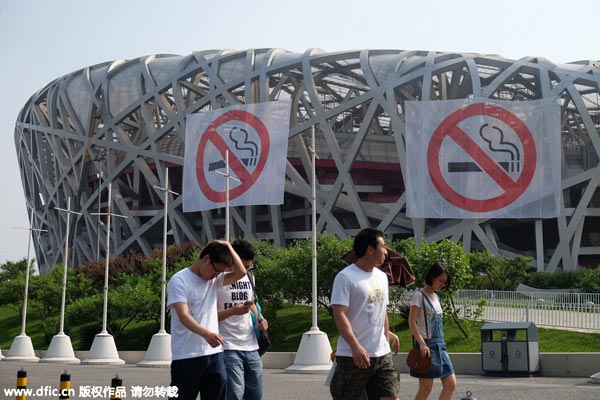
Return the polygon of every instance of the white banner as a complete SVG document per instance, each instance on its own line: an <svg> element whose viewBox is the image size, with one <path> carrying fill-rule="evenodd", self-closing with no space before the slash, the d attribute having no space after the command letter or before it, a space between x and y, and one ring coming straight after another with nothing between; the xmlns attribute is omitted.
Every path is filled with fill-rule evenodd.
<svg viewBox="0 0 600 400"><path fill-rule="evenodd" d="M532 101L498 101L487 99L406 102L406 164L405 179L408 217L423 218L549 218L560 216L561 164L560 107L557 97Z"/></svg>
<svg viewBox="0 0 600 400"><path fill-rule="evenodd" d="M208 112L187 115L183 183L183 212L192 212L224 207L226 194L226 150L229 154L229 192L230 206L267 204L274 205L283 203L285 174L288 143L291 100L279 101L233 106Z"/></svg>

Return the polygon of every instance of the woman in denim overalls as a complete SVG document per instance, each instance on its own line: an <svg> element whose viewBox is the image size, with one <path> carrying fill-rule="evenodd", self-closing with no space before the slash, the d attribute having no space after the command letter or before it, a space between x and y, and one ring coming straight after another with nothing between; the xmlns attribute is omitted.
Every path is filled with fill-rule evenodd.
<svg viewBox="0 0 600 400"><path fill-rule="evenodd" d="M450 286L450 276L447 267L436 262L430 267L425 276L425 286L413 295L409 316L409 324L411 332L415 340L414 347L420 349L422 357L432 356L432 369L426 374L418 374L412 371L410 372L411 376L419 378L419 388L414 400L426 400L431 392L434 378L441 378L442 384L442 390L439 397L440 400L450 400L456 388L456 379L453 367L446 348L442 322L442 309L436 291L445 290ZM425 326L424 311L426 311L427 319L427 330ZM425 310L420 309L425 305Z"/></svg>

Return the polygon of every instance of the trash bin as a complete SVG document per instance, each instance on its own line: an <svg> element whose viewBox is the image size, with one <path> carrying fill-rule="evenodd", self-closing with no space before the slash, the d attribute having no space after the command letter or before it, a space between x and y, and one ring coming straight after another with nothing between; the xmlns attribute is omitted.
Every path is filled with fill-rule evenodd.
<svg viewBox="0 0 600 400"><path fill-rule="evenodd" d="M483 374L533 374L539 372L539 339L537 326L533 323L529 322L521 322L517 323L485 323L481 329L481 340L482 370Z"/></svg>

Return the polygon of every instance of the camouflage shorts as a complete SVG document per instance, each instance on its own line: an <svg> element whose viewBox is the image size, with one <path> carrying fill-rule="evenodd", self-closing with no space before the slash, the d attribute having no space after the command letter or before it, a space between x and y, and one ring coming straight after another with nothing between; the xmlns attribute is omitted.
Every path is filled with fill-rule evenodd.
<svg viewBox="0 0 600 400"><path fill-rule="evenodd" d="M359 369L354 363L352 357L336 357L336 361L337 365L330 386L330 392L334 400L362 399L366 390L368 399L377 399L381 397L399 397L400 385L400 380L399 373L394 366L391 353L381 357L371 358L371 366L366 369Z"/></svg>

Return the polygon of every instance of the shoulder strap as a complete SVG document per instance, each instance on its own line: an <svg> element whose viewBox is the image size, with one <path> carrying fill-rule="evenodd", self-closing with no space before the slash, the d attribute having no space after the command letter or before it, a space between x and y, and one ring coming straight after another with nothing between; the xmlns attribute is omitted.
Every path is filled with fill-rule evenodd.
<svg viewBox="0 0 600 400"><path fill-rule="evenodd" d="M422 300L422 305L424 316L425 326L426 330L426 334L427 338L429 338L428 325L428 321L425 303L425 295L422 290L421 292Z"/></svg>
<svg viewBox="0 0 600 400"><path fill-rule="evenodd" d="M258 297L256 293L255 287L254 278L253 274L249 271L247 271L247 275L249 279L252 289L254 296L255 303L258 303ZM262 315L260 312L258 316L258 322L262 321Z"/></svg>
<svg viewBox="0 0 600 400"><path fill-rule="evenodd" d="M251 271L247 271L247 275L252 286L254 291L255 278L252 272Z"/></svg>
<svg viewBox="0 0 600 400"><path fill-rule="evenodd" d="M252 288L253 293L256 300L258 298L256 292L255 287L254 278L253 274L249 271L247 271L247 275Z"/></svg>

